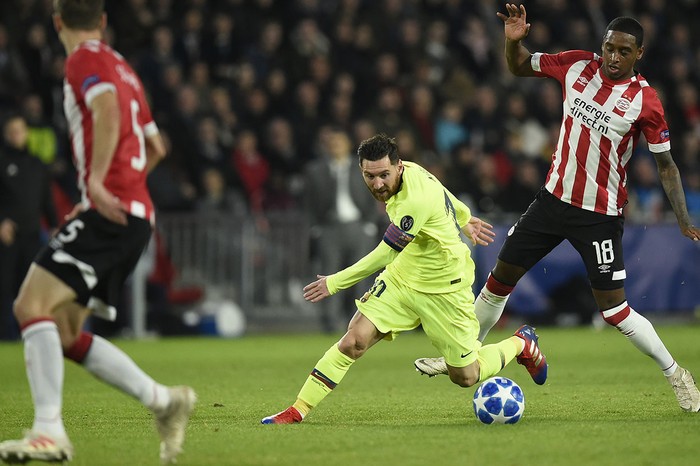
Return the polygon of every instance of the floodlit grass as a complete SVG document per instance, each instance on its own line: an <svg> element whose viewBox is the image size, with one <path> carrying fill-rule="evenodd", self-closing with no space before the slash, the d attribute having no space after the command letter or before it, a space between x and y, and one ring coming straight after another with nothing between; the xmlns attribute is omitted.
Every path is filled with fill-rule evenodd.
<svg viewBox="0 0 700 466"><path fill-rule="evenodd" d="M411 366L416 357L436 355L426 337L419 332L404 335L392 343L381 342L353 367L340 385L302 424L290 426L262 426L259 419L289 406L316 361L337 338L320 335L252 336L237 340L205 339L169 339L158 341L119 341L115 342L157 379L168 384L188 383L197 389L200 400L189 427L181 465L542 465L695 465L700 453L700 415L681 412L670 388L652 360L644 356L614 330L540 328L541 346L551 364L547 385L536 387L523 368L514 362L501 373L520 384L526 396L525 416L516 426L480 425L470 407L474 388L460 389L444 377L420 377ZM67 363L64 396L64 419L77 452L73 465L158 465L157 439L150 414L134 400L98 382L73 363ZM19 344L0 344L0 439L14 438L31 425L32 409ZM656 328L677 360L700 376L699 327L666 326ZM509 335L499 331L488 336L491 342Z"/></svg>

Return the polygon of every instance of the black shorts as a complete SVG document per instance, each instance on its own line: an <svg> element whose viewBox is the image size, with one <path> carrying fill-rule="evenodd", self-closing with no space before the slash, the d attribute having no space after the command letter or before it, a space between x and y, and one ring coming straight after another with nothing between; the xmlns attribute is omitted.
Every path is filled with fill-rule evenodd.
<svg viewBox="0 0 700 466"><path fill-rule="evenodd" d="M625 218L606 215L578 208L560 200L543 188L537 195L534 201L511 229L499 254L499 259L506 263L522 267L528 270L564 240L568 240L581 256L585 264L590 282L594 289L609 290L618 289L624 286L625 272L622 248L622 238Z"/></svg>
<svg viewBox="0 0 700 466"><path fill-rule="evenodd" d="M149 221L136 217L127 215L128 224L125 226L114 223L101 216L96 210L91 209L81 213L75 218L62 226L60 230L36 256L35 262L52 273L76 292L78 303L85 305L93 298L111 307L116 306L126 279L135 267L150 238L152 229Z"/></svg>

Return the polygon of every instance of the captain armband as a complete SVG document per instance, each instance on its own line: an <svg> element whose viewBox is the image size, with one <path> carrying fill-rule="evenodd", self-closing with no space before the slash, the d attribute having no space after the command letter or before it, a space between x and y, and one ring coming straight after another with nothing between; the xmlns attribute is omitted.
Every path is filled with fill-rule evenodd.
<svg viewBox="0 0 700 466"><path fill-rule="evenodd" d="M410 234L405 232L395 225L391 223L385 232L383 237L383 241L393 249L400 252L413 240L414 236Z"/></svg>

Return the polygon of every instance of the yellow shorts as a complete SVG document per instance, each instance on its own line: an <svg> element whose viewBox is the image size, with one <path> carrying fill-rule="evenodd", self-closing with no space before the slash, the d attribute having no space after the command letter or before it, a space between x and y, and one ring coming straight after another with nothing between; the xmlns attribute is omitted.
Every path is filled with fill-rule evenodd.
<svg viewBox="0 0 700 466"><path fill-rule="evenodd" d="M455 367L464 367L475 361L481 344L478 340L479 324L474 312L474 298L468 286L450 293L436 294L428 294L406 287L385 270L377 278L370 290L360 299L356 303L358 310L374 324L380 332L387 333L385 339L392 340L401 332L411 330L422 324L423 329L435 348L444 356L448 365Z"/></svg>

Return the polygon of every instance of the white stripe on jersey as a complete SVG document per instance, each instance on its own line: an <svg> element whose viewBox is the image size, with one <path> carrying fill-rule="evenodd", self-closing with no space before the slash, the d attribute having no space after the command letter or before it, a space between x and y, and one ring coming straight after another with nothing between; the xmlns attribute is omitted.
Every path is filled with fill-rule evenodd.
<svg viewBox="0 0 700 466"><path fill-rule="evenodd" d="M77 182L81 195L81 203L85 208L89 208L90 204L87 194L86 177L87 176L82 114L71 86L64 80L64 110L69 126L70 134L72 135L71 140L76 168L78 172L78 178Z"/></svg>
<svg viewBox="0 0 700 466"><path fill-rule="evenodd" d="M595 54L577 51L570 54L550 55L539 53L532 54L531 64L534 71L559 79L564 89L563 116L558 143L545 184L546 189L563 201L584 209L614 216L620 215L627 198L626 185L626 168L640 134L653 135L659 143L650 142L649 147L652 152L670 151L670 143L661 105L653 91L647 93L642 89L649 86L646 80L633 77L618 84L602 76L599 57Z"/></svg>
<svg viewBox="0 0 700 466"><path fill-rule="evenodd" d="M94 98L100 95L105 92L110 91L116 93L116 87L114 84L107 82L102 82L104 83L99 83L89 88L85 94L85 101L87 106L90 107Z"/></svg>

